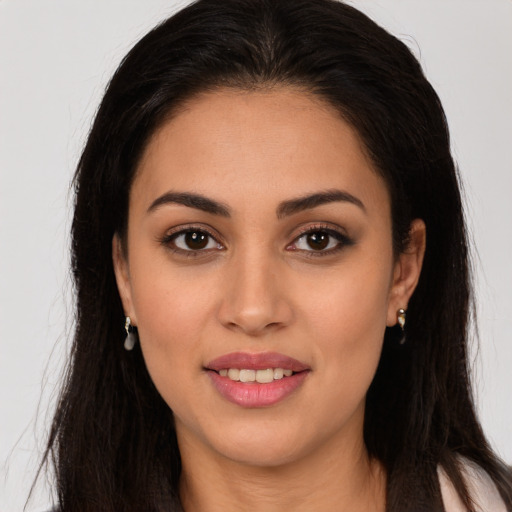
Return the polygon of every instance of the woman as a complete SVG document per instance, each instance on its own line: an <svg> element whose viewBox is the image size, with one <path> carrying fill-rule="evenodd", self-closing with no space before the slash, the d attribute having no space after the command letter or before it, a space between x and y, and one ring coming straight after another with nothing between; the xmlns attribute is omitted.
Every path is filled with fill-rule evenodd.
<svg viewBox="0 0 512 512"><path fill-rule="evenodd" d="M443 111L437 96L406 47L353 8L334 1L206 0L189 6L145 36L126 57L108 87L77 170L73 244L73 267L77 290L77 327L70 371L53 424L47 453L55 458L60 510L348 510L369 511L512 510L511 473L489 448L473 409L467 370L466 337L470 290L465 232L459 190Z"/></svg>

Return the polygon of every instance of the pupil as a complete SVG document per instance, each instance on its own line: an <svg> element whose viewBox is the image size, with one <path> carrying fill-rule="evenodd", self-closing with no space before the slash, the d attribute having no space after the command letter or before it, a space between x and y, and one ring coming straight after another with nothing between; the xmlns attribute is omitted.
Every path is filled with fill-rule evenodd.
<svg viewBox="0 0 512 512"><path fill-rule="evenodd" d="M324 232L317 232L307 235L307 243L312 249L319 250L325 249L328 245L329 241L329 235Z"/></svg>
<svg viewBox="0 0 512 512"><path fill-rule="evenodd" d="M202 249L206 247L208 243L208 235L204 233L198 232L187 232L185 235L185 242L187 246L191 249Z"/></svg>

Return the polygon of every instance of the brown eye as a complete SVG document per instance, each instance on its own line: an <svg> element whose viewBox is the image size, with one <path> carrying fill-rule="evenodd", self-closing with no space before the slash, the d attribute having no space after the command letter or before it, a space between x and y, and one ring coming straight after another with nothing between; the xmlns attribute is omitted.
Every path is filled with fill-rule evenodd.
<svg viewBox="0 0 512 512"><path fill-rule="evenodd" d="M185 234L184 241L187 247L192 250L197 250L204 249L208 245L209 237L206 233L194 231L195 232L188 232Z"/></svg>
<svg viewBox="0 0 512 512"><path fill-rule="evenodd" d="M321 231L310 233L306 235L306 241L309 247L314 250L322 250L326 248L329 244L331 236L328 233Z"/></svg>
<svg viewBox="0 0 512 512"><path fill-rule="evenodd" d="M322 255L327 255L337 251L353 243L351 239L339 232L332 229L322 229L314 228L300 235L288 248L292 250L298 250L306 253Z"/></svg>
<svg viewBox="0 0 512 512"><path fill-rule="evenodd" d="M195 251L199 251L211 249L219 249L223 247L207 232L199 230L186 230L173 235L169 240L177 249L190 252Z"/></svg>

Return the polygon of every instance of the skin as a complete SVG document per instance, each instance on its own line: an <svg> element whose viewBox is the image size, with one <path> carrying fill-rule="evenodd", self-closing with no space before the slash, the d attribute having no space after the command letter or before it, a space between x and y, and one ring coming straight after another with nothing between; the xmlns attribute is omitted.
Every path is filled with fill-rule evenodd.
<svg viewBox="0 0 512 512"><path fill-rule="evenodd" d="M420 274L425 244L425 226L420 219L411 224L411 243L404 253L395 256L392 249L389 193L381 177L374 171L356 132L329 106L305 92L283 87L264 91L221 90L197 96L156 132L143 154L130 195L126 255L117 236L113 239L113 257L118 286L126 314L137 327L145 362L156 387L174 414L183 467L180 492L186 511L276 510L378 511L385 509L385 474L379 464L368 457L363 440L365 396L377 368L386 327L397 324L397 309L406 307ZM204 369L211 359L236 351L256 353L274 350L307 364L311 370L301 386L283 400L269 407L246 409L228 401L217 392ZM275 215L281 202L333 189L344 191L362 202L334 201L284 216ZM155 200L170 191L201 194L230 208L229 218L172 202L149 209ZM169 235L191 227L213 234L205 249L188 251L183 236L173 239ZM344 236L341 242L331 235L325 250L309 244L304 229L320 231L327 228Z"/></svg>

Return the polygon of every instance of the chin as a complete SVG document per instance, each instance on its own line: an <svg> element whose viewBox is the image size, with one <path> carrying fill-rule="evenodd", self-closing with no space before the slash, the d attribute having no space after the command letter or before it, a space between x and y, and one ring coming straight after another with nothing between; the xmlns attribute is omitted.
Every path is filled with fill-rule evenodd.
<svg viewBox="0 0 512 512"><path fill-rule="evenodd" d="M239 424L233 428L221 428L217 435L209 431L209 442L213 449L223 457L240 464L257 467L274 467L286 465L303 457L309 450L306 442L307 436L303 436L303 430L294 425L284 425L280 422L272 422L261 425L252 422L248 425Z"/></svg>
<svg viewBox="0 0 512 512"><path fill-rule="evenodd" d="M301 450L296 446L270 445L262 441L261 443L255 442L249 445L240 445L233 443L229 446L218 446L219 454L232 461L244 465L254 467L268 468L285 466L301 458Z"/></svg>

